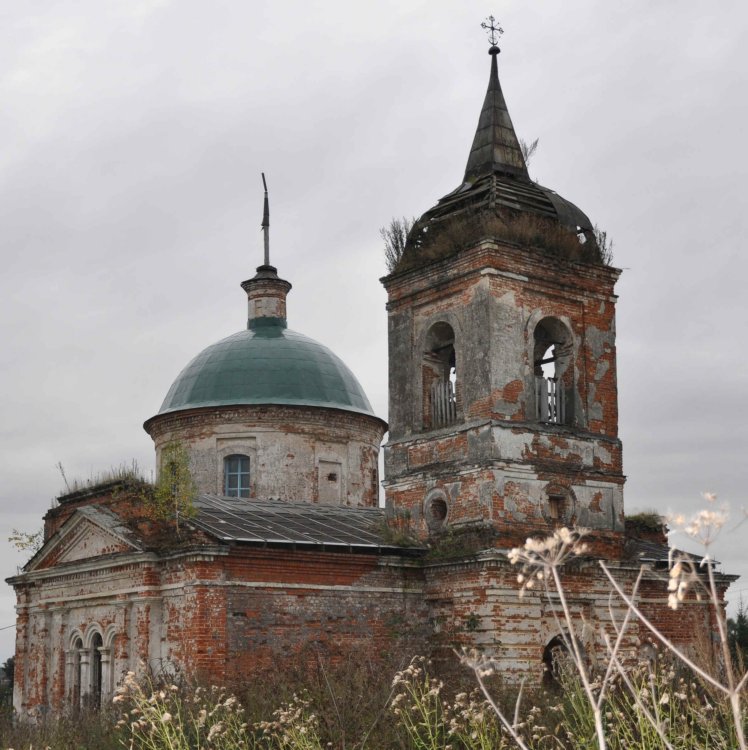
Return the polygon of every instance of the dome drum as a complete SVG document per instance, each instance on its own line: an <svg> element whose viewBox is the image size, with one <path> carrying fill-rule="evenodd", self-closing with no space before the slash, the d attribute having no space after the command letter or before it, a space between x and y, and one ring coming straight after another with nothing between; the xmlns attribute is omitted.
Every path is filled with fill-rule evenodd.
<svg viewBox="0 0 748 750"><path fill-rule="evenodd" d="M273 499L342 505L376 507L378 503L378 448L387 425L381 419L364 414L343 410L291 405L241 405L191 409L157 415L145 424L155 444L158 463L163 447L178 441L189 448L193 479L201 492L221 495L226 494L224 464L229 456L245 456L248 464L248 491L245 496L251 499Z"/></svg>

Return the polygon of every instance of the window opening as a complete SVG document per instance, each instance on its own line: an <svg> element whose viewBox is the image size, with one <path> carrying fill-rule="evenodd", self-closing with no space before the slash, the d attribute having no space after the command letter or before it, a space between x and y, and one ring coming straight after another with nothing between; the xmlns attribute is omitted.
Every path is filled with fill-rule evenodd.
<svg viewBox="0 0 748 750"><path fill-rule="evenodd" d="M570 656L563 636L557 635L548 643L544 650L542 659L544 667L544 681L547 686L559 685L561 683L564 673L570 666Z"/></svg>
<svg viewBox="0 0 748 750"><path fill-rule="evenodd" d="M444 526L447 520L449 509L448 499L445 493L439 489L434 489L426 497L424 503L424 519L428 528L430 533L439 532Z"/></svg>
<svg viewBox="0 0 748 750"><path fill-rule="evenodd" d="M447 502L442 498L437 497L431 500L429 507L429 513L432 521L437 524L443 523L447 515Z"/></svg>
<svg viewBox="0 0 748 750"><path fill-rule="evenodd" d="M568 366L571 360L572 350L571 337L565 325L555 318L545 318L536 325L534 336L534 356L536 415L537 421L559 424L571 424L571 400L568 395L572 393L573 379L573 367Z"/></svg>
<svg viewBox="0 0 748 750"><path fill-rule="evenodd" d="M229 456L224 459L224 494L229 497L250 497L250 460L248 456L239 454L235 454Z"/></svg>
<svg viewBox="0 0 748 750"><path fill-rule="evenodd" d="M546 350L539 364L541 368L542 374L545 378L555 379L556 375L556 357L555 353L556 345L554 344Z"/></svg>
<svg viewBox="0 0 748 750"><path fill-rule="evenodd" d="M93 707L99 708L101 704L102 690L102 654L100 650L103 646L102 636L98 633L93 636L91 648L91 702Z"/></svg>
<svg viewBox="0 0 748 750"><path fill-rule="evenodd" d="M454 341L454 331L449 324L441 322L433 325L427 334L422 364L423 394L423 423L425 429L444 427L457 422L458 382Z"/></svg>
<svg viewBox="0 0 748 750"><path fill-rule="evenodd" d="M318 484L317 501L322 504L339 505L343 503L344 479L345 476L342 471L342 465L340 462L321 459L318 465Z"/></svg>
<svg viewBox="0 0 748 750"><path fill-rule="evenodd" d="M550 496L548 502L548 516L554 521L559 521L563 519L564 503L564 498L561 496Z"/></svg>

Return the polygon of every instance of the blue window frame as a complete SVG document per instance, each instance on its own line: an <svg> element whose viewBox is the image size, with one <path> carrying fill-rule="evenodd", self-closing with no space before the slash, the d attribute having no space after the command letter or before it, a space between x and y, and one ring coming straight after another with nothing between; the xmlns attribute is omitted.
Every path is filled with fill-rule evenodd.
<svg viewBox="0 0 748 750"><path fill-rule="evenodd" d="M248 456L239 454L234 454L224 458L224 492L225 496L236 497L250 497L250 460Z"/></svg>

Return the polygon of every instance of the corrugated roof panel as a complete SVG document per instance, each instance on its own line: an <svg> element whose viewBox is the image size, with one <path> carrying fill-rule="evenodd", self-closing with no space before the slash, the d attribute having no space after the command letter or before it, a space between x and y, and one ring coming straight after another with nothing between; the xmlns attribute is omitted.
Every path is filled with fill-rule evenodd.
<svg viewBox="0 0 748 750"><path fill-rule="evenodd" d="M304 544L372 548L396 548L387 537L384 510L376 508L354 508L318 505L309 503L293 503L277 500L251 500L243 498L228 498L211 495L201 495L197 502L197 516L190 521L194 526L224 541L238 541L267 544Z"/></svg>

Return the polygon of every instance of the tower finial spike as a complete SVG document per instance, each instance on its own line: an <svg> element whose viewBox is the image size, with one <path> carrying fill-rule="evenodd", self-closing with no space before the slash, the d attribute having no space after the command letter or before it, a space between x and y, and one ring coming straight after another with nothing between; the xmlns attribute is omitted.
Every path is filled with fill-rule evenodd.
<svg viewBox="0 0 748 750"><path fill-rule="evenodd" d="M488 35L490 44L489 52L493 57L501 51L497 45L499 37L504 33L502 28L497 23L495 18L491 15L481 24L481 28L485 29Z"/></svg>
<svg viewBox="0 0 748 750"><path fill-rule="evenodd" d="M499 81L497 59L499 49L496 43L503 30L494 17L490 16L481 26L488 32L490 47L488 51L491 56L489 83L466 168L464 181L473 184L477 179L498 173L521 179L529 180L526 163L508 111Z"/></svg>
<svg viewBox="0 0 748 750"><path fill-rule="evenodd" d="M264 266L270 266L269 257L269 205L267 184L264 172L261 172L264 189L264 202L263 217L261 226L264 236Z"/></svg>

